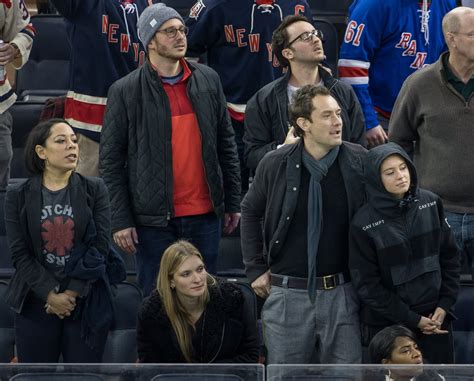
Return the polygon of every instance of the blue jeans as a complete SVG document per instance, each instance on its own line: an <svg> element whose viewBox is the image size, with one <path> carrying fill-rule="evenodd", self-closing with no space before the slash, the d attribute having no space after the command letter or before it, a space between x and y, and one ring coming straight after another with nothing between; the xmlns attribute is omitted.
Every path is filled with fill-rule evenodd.
<svg viewBox="0 0 474 381"><path fill-rule="evenodd" d="M474 255L474 214L466 214L454 213L446 211L445 214L455 236L456 241L461 250L461 255L462 273L472 273L474 278L474 265L473 261Z"/></svg>
<svg viewBox="0 0 474 381"><path fill-rule="evenodd" d="M218 250L221 233L221 220L213 213L202 215L172 218L166 227L152 227L140 226L136 227L139 243L137 246L137 252L135 256L138 281L138 285L142 289L144 296L148 296L156 286L156 282L162 255L166 248L179 239L186 239L196 246L203 256L207 271L211 273L215 274L217 261Z"/></svg>

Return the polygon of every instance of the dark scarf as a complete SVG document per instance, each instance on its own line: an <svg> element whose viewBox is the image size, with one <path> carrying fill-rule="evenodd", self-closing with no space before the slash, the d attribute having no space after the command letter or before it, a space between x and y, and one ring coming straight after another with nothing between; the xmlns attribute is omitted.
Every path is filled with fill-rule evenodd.
<svg viewBox="0 0 474 381"><path fill-rule="evenodd" d="M311 175L308 193L308 215L307 238L308 266L308 292L311 303L314 303L316 295L316 260L318 248L322 227L323 216L322 201L322 191L320 183L323 178L327 175L329 169L337 158L339 150L339 146L330 151L319 161L315 159L305 150L303 150L302 160L303 164Z"/></svg>
<svg viewBox="0 0 474 381"><path fill-rule="evenodd" d="M85 343L91 348L96 350L103 347L107 338L107 335L113 320L113 310L112 299L109 281L107 274L107 262L103 255L93 246L93 242L96 236L96 231L95 224L92 218L89 221L83 240L75 244L65 268L65 272L68 277L80 279L91 283L91 289L75 313L75 316L81 316L81 336Z"/></svg>

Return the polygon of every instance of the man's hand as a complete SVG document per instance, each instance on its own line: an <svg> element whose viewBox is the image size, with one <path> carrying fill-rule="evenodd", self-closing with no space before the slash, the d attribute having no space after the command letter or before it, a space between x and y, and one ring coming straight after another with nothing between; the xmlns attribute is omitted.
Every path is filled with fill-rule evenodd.
<svg viewBox="0 0 474 381"><path fill-rule="evenodd" d="M8 43L2 43L4 44L0 44L0 65L4 66L11 62L15 59L15 57L17 54L17 48Z"/></svg>
<svg viewBox="0 0 474 381"><path fill-rule="evenodd" d="M269 296L270 290L270 270L268 270L252 282L251 285L256 295L264 299L265 299Z"/></svg>
<svg viewBox="0 0 474 381"><path fill-rule="evenodd" d="M439 307L437 307L431 317L432 320L438 322L440 326L444 323L444 320L446 316L446 312L443 308Z"/></svg>
<svg viewBox="0 0 474 381"><path fill-rule="evenodd" d="M138 238L135 226L115 232L113 235L114 242L118 245L117 246L127 253L129 254L133 254L136 252L136 248L135 244L138 244Z"/></svg>
<svg viewBox="0 0 474 381"><path fill-rule="evenodd" d="M80 294L76 291L70 290L65 290L64 293L68 295L74 297L72 298L77 298L79 295Z"/></svg>
<svg viewBox="0 0 474 381"><path fill-rule="evenodd" d="M288 132L284 142L284 145L297 143L299 141L300 137L295 136L295 130L293 126L291 126Z"/></svg>
<svg viewBox="0 0 474 381"><path fill-rule="evenodd" d="M427 318L422 316L417 326L421 330L423 334L427 335L438 334L445 334L449 332L445 330L441 330L441 324L437 321L432 319L430 314L430 317Z"/></svg>
<svg viewBox="0 0 474 381"><path fill-rule="evenodd" d="M224 226L223 231L225 234L229 234L233 232L237 227L239 223L241 217L241 213L225 213L224 216Z"/></svg>
<svg viewBox="0 0 474 381"><path fill-rule="evenodd" d="M441 327L443 323L446 316L446 311L440 307L437 307L434 313L429 315L429 320L430 318L433 324L429 327L423 330L422 328L422 333L427 335L436 334L445 334L449 332L446 330L442 330Z"/></svg>
<svg viewBox="0 0 474 381"><path fill-rule="evenodd" d="M385 131L381 125L379 125L371 129L367 130L366 129L365 135L367 143L367 148L372 148L379 145L386 143L388 139L388 137Z"/></svg>

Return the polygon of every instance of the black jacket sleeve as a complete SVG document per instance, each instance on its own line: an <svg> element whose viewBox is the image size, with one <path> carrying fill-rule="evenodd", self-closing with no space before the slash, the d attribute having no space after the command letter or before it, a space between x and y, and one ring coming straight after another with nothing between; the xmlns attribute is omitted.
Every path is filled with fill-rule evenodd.
<svg viewBox="0 0 474 381"><path fill-rule="evenodd" d="M226 106L226 102L221 83L216 72L215 79L217 90L217 108L218 122L217 145L217 151L219 163L222 169L222 173L224 185L225 209L225 213L236 213L240 211L241 189L240 166L234 132Z"/></svg>
<svg viewBox="0 0 474 381"><path fill-rule="evenodd" d="M277 145L283 143L276 141L276 137L274 136L272 123L277 124L281 124L281 120L279 120L279 115L269 115L270 110L267 106L265 97L263 91L258 91L247 103L245 114L245 128L243 140L245 145L244 148L244 162L248 168L255 170L265 154L277 148Z"/></svg>
<svg viewBox="0 0 474 381"><path fill-rule="evenodd" d="M264 239L262 227L262 223L265 211L267 200L267 193L268 181L266 178L264 167L264 162L257 169L253 182L241 204L242 213L241 222L241 243L244 263L247 277L251 283L269 269L267 262L264 256Z"/></svg>
<svg viewBox="0 0 474 381"><path fill-rule="evenodd" d="M416 328L421 316L411 310L409 306L400 299L398 295L385 287L382 283L375 247L371 244L371 239L365 231L352 223L350 229L349 254L349 266L351 274L351 278L354 286L362 303L366 305L386 319L398 323L403 323L412 329Z"/></svg>
<svg viewBox="0 0 474 381"><path fill-rule="evenodd" d="M460 252L455 240L454 235L445 217L442 202L439 198L437 201L438 211L440 218L441 231L440 254L440 264L442 280L439 296L438 306L442 308L447 312L449 311L456 301L460 286L460 272L461 268L460 263Z"/></svg>
<svg viewBox="0 0 474 381"><path fill-rule="evenodd" d="M126 99L122 88L117 81L109 90L106 110L100 140L99 164L100 174L108 189L110 196L110 206L112 211L111 218L111 224L112 232L135 226L134 220L130 204L130 198L128 192L128 178L126 168L126 163L128 144L128 127L129 121L127 117L127 108L124 101Z"/></svg>
<svg viewBox="0 0 474 381"><path fill-rule="evenodd" d="M241 311L240 318L243 328L242 336L238 347L234 356L230 358L219 359L218 363L257 363L259 355L259 339L257 330L256 311L256 303L254 294L252 300L246 299L242 292L239 289L239 294L242 294ZM227 284L227 286L235 286L232 284Z"/></svg>
<svg viewBox="0 0 474 381"><path fill-rule="evenodd" d="M350 122L350 133L349 142L356 143L365 146L365 120L363 112L357 96L351 86L347 89L348 107L347 112L349 116ZM345 126L342 127L345 128Z"/></svg>
<svg viewBox="0 0 474 381"><path fill-rule="evenodd" d="M15 188L6 192L5 203L5 212L6 232L13 264L19 276L24 279L33 292L46 302L49 292L60 286L56 280L41 264L35 256L31 242L31 238L26 231L27 227L22 222L20 218L22 208L25 208L24 200L21 196L21 191ZM38 229L40 228L38 220Z"/></svg>

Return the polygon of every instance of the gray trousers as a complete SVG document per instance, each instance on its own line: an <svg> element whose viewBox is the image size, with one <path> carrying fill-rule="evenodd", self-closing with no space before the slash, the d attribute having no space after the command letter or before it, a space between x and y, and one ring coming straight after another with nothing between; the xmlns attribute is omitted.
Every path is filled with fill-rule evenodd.
<svg viewBox="0 0 474 381"><path fill-rule="evenodd" d="M10 165L13 154L11 134L13 121L10 112L6 112L0 115L0 191L6 190L10 176Z"/></svg>
<svg viewBox="0 0 474 381"><path fill-rule="evenodd" d="M311 304L306 290L292 289L272 286L270 293L262 308L262 317L264 341L267 349L267 364L360 364L362 360L362 352L359 319L359 301L351 283L347 283L330 290L317 290L315 305Z"/></svg>

